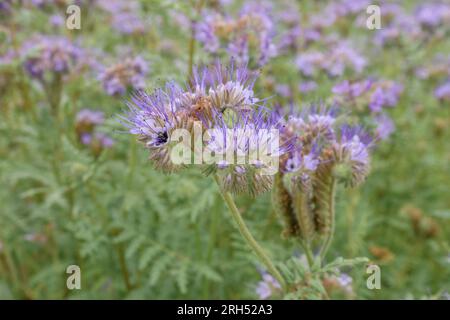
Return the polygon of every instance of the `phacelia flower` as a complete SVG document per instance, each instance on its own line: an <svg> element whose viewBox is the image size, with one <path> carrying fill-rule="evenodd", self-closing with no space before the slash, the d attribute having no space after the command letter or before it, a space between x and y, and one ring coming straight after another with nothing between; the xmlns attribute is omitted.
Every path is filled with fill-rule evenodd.
<svg viewBox="0 0 450 320"><path fill-rule="evenodd" d="M368 175L370 167L369 149L371 146L372 140L370 136L359 127L355 127L343 126L341 130L340 140L335 142L333 146L334 160L338 165L336 168L335 173L338 177L343 180L346 185L356 186L362 183Z"/></svg>
<svg viewBox="0 0 450 320"><path fill-rule="evenodd" d="M431 29L435 28L444 23L450 23L450 7L448 4L436 2L437 3L425 3L417 7L415 11L415 17L420 24L426 29Z"/></svg>
<svg viewBox="0 0 450 320"><path fill-rule="evenodd" d="M450 81L443 84L436 88L434 94L436 98L442 101L450 101Z"/></svg>
<svg viewBox="0 0 450 320"><path fill-rule="evenodd" d="M172 172L184 166L177 164L172 161L171 156L172 147L179 142L171 140L172 133L177 129L188 129L190 124L185 112L183 102L183 93L180 87L173 83L167 83L165 87L157 89L150 95L140 91L135 93L128 104L129 112L123 119L125 120L124 125L128 127L130 133L137 135L139 140L150 150L150 159L156 169L166 172Z"/></svg>
<svg viewBox="0 0 450 320"><path fill-rule="evenodd" d="M360 73L365 67L367 63L366 59L354 49L346 42L338 42L336 43L331 43L329 46L328 52L325 53L317 51L308 51L298 55L295 62L298 69L304 76L313 77L317 75L320 71L324 71L331 77L335 77L342 76L346 70L352 70L357 73Z"/></svg>
<svg viewBox="0 0 450 320"><path fill-rule="evenodd" d="M304 93L308 92L315 91L318 87L317 83L315 81L309 80L311 81L305 81L300 83L298 87L298 89L299 91Z"/></svg>
<svg viewBox="0 0 450 320"><path fill-rule="evenodd" d="M223 50L235 58L238 63L248 63L251 57L254 61L251 63L261 66L267 63L270 58L274 57L277 53L276 47L273 42L274 32L274 27L270 12L271 7L270 4L258 2L251 2L245 4L242 8L237 18L231 17L214 10L204 10L202 14L203 19L196 24L196 36L198 41L202 43L206 50L212 53L217 53Z"/></svg>
<svg viewBox="0 0 450 320"><path fill-rule="evenodd" d="M378 115L377 115L374 120L375 120L376 128L376 137L380 139L381 140L386 140L395 130L395 125L393 121L390 117L383 113Z"/></svg>
<svg viewBox="0 0 450 320"><path fill-rule="evenodd" d="M393 107L397 104L399 97L403 90L403 85L396 83L381 83L375 90L372 94L370 99L369 106L370 110L374 112L380 112L383 107Z"/></svg>
<svg viewBox="0 0 450 320"><path fill-rule="evenodd" d="M235 66L233 59L230 64L225 66L218 62L211 66L195 70L187 90L183 95L184 104L189 106L192 112L198 113L203 113L202 116L211 120L213 114L212 110L223 112L227 109L231 109L238 112L251 110L260 99L254 96L253 86L257 76L256 72L249 71L246 65L241 65Z"/></svg>
<svg viewBox="0 0 450 320"><path fill-rule="evenodd" d="M95 127L95 126L103 124L104 120L104 113L100 111L97 111L89 109L83 109L78 112L78 113L75 120L76 128L77 133L80 135L87 132L92 132Z"/></svg>
<svg viewBox="0 0 450 320"><path fill-rule="evenodd" d="M56 36L36 36L24 43L21 52L24 62L24 67L30 76L41 80L49 73L61 75L64 75L77 69L83 62L83 51L77 46L71 42L67 38Z"/></svg>
<svg viewBox="0 0 450 320"><path fill-rule="evenodd" d="M208 128L217 132L223 132L225 123L222 117L224 113L234 113L238 115L251 114L254 109L259 108L256 104L258 100L253 93L253 84L256 77L255 73L249 72L245 65L236 67L233 62L226 67L218 63L212 66L195 70L192 78L185 89L170 81L163 89L157 89L153 94L147 94L141 91L136 93L129 104L130 112L124 117L125 123L131 133L138 135L140 141L144 142L151 154L150 158L156 168L166 172L171 172L184 167L185 163L181 165L174 162L171 158L173 147L177 145L179 141L172 141L172 133L178 129L184 129L191 133L196 122L198 122L201 128ZM237 122L238 126L242 126L243 122ZM235 171L242 172L239 167ZM190 139L185 142L189 145ZM263 122L260 118L261 126Z"/></svg>
<svg viewBox="0 0 450 320"><path fill-rule="evenodd" d="M145 33L148 28L148 26L144 20L140 16L141 9L139 1L133 0L129 0L125 1L121 0L99 0L95 3L103 10L109 13L111 17L110 22L113 28L122 34L128 35L137 34L141 34Z"/></svg>
<svg viewBox="0 0 450 320"><path fill-rule="evenodd" d="M142 90L145 86L145 78L148 73L149 69L147 62L140 56L133 57L135 58L127 57L122 61L108 67L104 67L99 74L99 79L103 84L105 91L110 95L123 95L129 90Z"/></svg>
<svg viewBox="0 0 450 320"><path fill-rule="evenodd" d="M207 131L208 135L205 149L207 154L212 155L213 165L208 170L215 172L219 178L219 183L224 190L236 194L244 193L254 196L270 189L273 182L273 175L278 172L279 158L289 150L289 143L280 144L276 120L273 116L261 111L242 114L232 114L228 116L218 115L219 119L215 120L213 126Z"/></svg>
<svg viewBox="0 0 450 320"><path fill-rule="evenodd" d="M85 145L90 147L94 154L98 156L103 149L112 147L114 143L113 139L101 132L97 132L97 127L104 123L104 113L100 111L97 111L89 109L83 109L78 112L75 121L75 130L77 134L79 140L81 144Z"/></svg>
<svg viewBox="0 0 450 320"><path fill-rule="evenodd" d="M263 280L258 283L256 290L256 292L260 299L264 300L269 298L274 295L277 291L281 290L281 286L277 280L269 274L267 273L263 273L262 276Z"/></svg>

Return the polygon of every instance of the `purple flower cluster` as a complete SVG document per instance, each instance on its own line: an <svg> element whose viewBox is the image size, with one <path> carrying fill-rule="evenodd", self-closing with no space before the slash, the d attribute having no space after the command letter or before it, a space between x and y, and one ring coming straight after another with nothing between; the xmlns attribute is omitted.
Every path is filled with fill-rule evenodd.
<svg viewBox="0 0 450 320"><path fill-rule="evenodd" d="M434 58L428 65L422 66L416 69L416 75L423 80L427 80L431 82L438 82L439 84L434 91L434 95L438 100L443 101L450 101L450 56L446 56L441 54L437 54Z"/></svg>
<svg viewBox="0 0 450 320"><path fill-rule="evenodd" d="M357 73L362 72L367 63L366 59L356 51L346 42L339 41L331 45L327 52L317 51L308 51L297 55L295 63L298 69L304 76L309 77L317 76L321 72L325 72L332 77L338 77L343 75L346 70L352 70Z"/></svg>
<svg viewBox="0 0 450 320"><path fill-rule="evenodd" d="M389 81L377 81L369 79L369 80L358 81L354 82L344 81L334 86L332 90L334 94L334 101L338 106L349 107L358 114L367 114L367 110L372 116L373 123L376 127L375 131L377 136L382 140L386 139L394 131L395 127L392 121L387 114L383 113L384 109L395 107L398 103L399 97L403 91L403 87L400 83Z"/></svg>
<svg viewBox="0 0 450 320"><path fill-rule="evenodd" d="M227 67L218 63L211 67L195 71L189 86L185 89L172 82L167 83L165 88L156 89L154 93L149 95L143 92L138 92L132 99L128 116L131 133L143 136L150 146L154 146L154 138L159 137L160 129L155 129L155 124L168 130L184 122L185 126L190 120L212 121L215 113L230 109L240 113L249 110L259 100L253 96L253 87L255 79L255 74L247 70L245 66L235 68L233 64ZM164 134L170 136L169 131Z"/></svg>
<svg viewBox="0 0 450 320"><path fill-rule="evenodd" d="M393 3L385 3L382 5L383 19L386 23L383 28L377 31L374 38L374 43L381 46L386 46L390 45L401 44L403 39L405 43L413 41L428 41L433 36L441 37L447 32L450 26L450 4L438 1L432 1L418 5L411 13L405 11L399 4Z"/></svg>
<svg viewBox="0 0 450 320"><path fill-rule="evenodd" d="M145 79L149 71L149 67L146 61L140 56L134 57L127 57L121 61L109 67L101 67L101 68L98 78L102 83L105 91L110 95L124 95L129 89L134 90L142 90L145 86Z"/></svg>
<svg viewBox="0 0 450 320"><path fill-rule="evenodd" d="M204 162L207 173L215 173L219 179L219 183L224 190L238 194L243 193L254 196L271 188L274 174L278 172L278 164L281 164L281 170L295 175L312 177L325 166L332 164L347 166L352 175L348 179L348 183L353 186L362 182L368 173L369 161L368 150L372 142L362 130L340 125L336 128L336 111L323 108L311 108L299 114L294 113L283 115L278 112L268 112L264 106L257 104L262 101L254 96L253 91L255 75L244 66L235 68L233 64L226 66L217 63L215 66L196 71L188 88L184 89L176 84L171 83L149 95L143 92L138 92L129 103L130 112L123 118L130 133L135 134L151 151L150 158L156 168L170 173L185 166L172 162L170 155L179 140L171 140L175 130L181 128L193 133L196 121L208 132L204 138L206 154L212 155ZM265 162L258 158L261 152L275 162L276 168L271 167L272 163Z"/></svg>
<svg viewBox="0 0 450 320"><path fill-rule="evenodd" d="M381 112L383 108L396 106L400 95L403 91L403 86L398 83L390 81L384 81L364 80L351 83L347 80L344 81L339 83L332 88L332 92L335 94L335 102L340 105L353 104L356 109L358 109L360 105L368 104L369 110L375 113Z"/></svg>
<svg viewBox="0 0 450 320"><path fill-rule="evenodd" d="M281 141L290 141L293 146L290 152L283 156L281 169L284 173L293 175L293 181L300 181L304 189L311 190L314 179L325 171L333 167L345 168L345 175L341 176L348 185L355 186L363 182L369 171L369 150L372 145L372 140L368 134L359 127L352 127L346 124L338 124L336 109L329 109L322 107L311 107L298 114L291 112L280 119L281 127Z"/></svg>
<svg viewBox="0 0 450 320"><path fill-rule="evenodd" d="M448 81L443 84L437 87L434 93L436 97L437 98L442 101L445 101L450 102L450 81Z"/></svg>
<svg viewBox="0 0 450 320"><path fill-rule="evenodd" d="M104 123L104 113L100 111L97 111L89 109L83 109L78 112L75 121L75 129L79 140L82 144L90 147L94 153L94 154L98 155L102 150L106 148L110 148L114 143L113 139L101 132L97 132L97 127Z"/></svg>
<svg viewBox="0 0 450 320"><path fill-rule="evenodd" d="M272 18L270 14L271 10L271 5L265 2L248 2L242 8L237 18L231 17L217 11L211 10L205 10L202 14L202 20L196 24L196 34L197 40L201 42L206 50L212 53L218 53L223 49L231 56L235 58L238 63L248 63L252 58L257 66L261 66L265 64L273 57L277 54L276 46L273 42L274 32L274 26Z"/></svg>
<svg viewBox="0 0 450 320"><path fill-rule="evenodd" d="M64 75L79 69L85 63L83 50L66 38L57 36L35 36L23 44L21 51L21 55L24 62L23 63L25 69L30 76L37 79L43 79L47 73L54 74Z"/></svg>
<svg viewBox="0 0 450 320"><path fill-rule="evenodd" d="M450 6L448 3L438 2L432 2L419 5L416 9L414 15L416 19L424 29L433 29L445 24L446 26L450 26Z"/></svg>
<svg viewBox="0 0 450 320"><path fill-rule="evenodd" d="M0 2L0 17L3 14L10 14L12 11L12 0L5 0Z"/></svg>
<svg viewBox="0 0 450 320"><path fill-rule="evenodd" d="M141 34L145 33L148 28L147 23L141 18L139 13L141 10L139 1L131 0L98 0L97 5L103 10L109 13L111 17L111 24L115 30L116 30L120 33L128 35L133 34Z"/></svg>

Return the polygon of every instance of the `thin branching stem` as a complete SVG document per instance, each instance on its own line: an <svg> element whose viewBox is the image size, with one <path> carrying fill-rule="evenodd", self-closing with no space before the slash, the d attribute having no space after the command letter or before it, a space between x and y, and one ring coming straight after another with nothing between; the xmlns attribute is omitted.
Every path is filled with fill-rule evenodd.
<svg viewBox="0 0 450 320"><path fill-rule="evenodd" d="M268 255L267 255L263 249L254 238L247 227L233 199L232 195L228 192L223 191L220 187L219 181L217 175L215 175L215 179L218 185L221 192L223 198L226 203L235 222L236 223L241 234L247 243L254 252L265 266L270 274L278 281L283 288L286 288L286 283L283 277L275 267Z"/></svg>

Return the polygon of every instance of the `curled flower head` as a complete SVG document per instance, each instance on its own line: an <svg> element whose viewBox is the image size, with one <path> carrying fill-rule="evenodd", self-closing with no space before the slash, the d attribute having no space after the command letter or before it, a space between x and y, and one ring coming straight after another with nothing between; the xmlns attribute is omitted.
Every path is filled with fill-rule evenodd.
<svg viewBox="0 0 450 320"><path fill-rule="evenodd" d="M314 107L307 108L299 114L294 113L288 116L286 123L284 124L283 137L290 137L295 136L299 139L302 146L308 153L311 149L313 142L324 139L329 141L333 140L335 135L333 126L336 120L337 109L333 108L326 108L323 106L312 106Z"/></svg>
<svg viewBox="0 0 450 320"><path fill-rule="evenodd" d="M270 189L273 181L273 176L278 170L278 162L280 157L288 151L290 146L286 144L280 145L278 130L273 116L261 111L256 111L248 114L219 115L220 119L216 119L215 125L207 131L208 136L205 149L213 163L209 170L214 171L219 177L221 187L226 191L237 194L244 193L254 196Z"/></svg>
<svg viewBox="0 0 450 320"><path fill-rule="evenodd" d="M346 185L356 186L362 183L368 175L370 167L369 149L371 146L372 140L370 136L359 127L355 127L343 126L341 129L340 141L338 141L334 144L333 148L336 165L334 173L338 178L343 180Z"/></svg>

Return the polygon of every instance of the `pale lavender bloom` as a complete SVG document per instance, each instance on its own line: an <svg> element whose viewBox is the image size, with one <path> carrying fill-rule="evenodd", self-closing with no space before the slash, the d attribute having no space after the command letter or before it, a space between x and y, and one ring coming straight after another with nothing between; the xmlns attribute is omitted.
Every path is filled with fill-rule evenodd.
<svg viewBox="0 0 450 320"><path fill-rule="evenodd" d="M25 70L34 78L42 79L46 72L50 72L58 74L66 74L75 69L84 62L84 54L82 50L66 38L57 36L36 36L25 42L21 50L21 56L23 57Z"/></svg>
<svg viewBox="0 0 450 320"><path fill-rule="evenodd" d="M300 24L301 19L299 7L294 3L289 2L282 12L279 13L277 17L281 24L286 25L286 30L281 35L281 39L278 44L278 50L284 50L290 48L296 49L298 45L302 34L302 28Z"/></svg>
<svg viewBox="0 0 450 320"><path fill-rule="evenodd" d="M10 14L12 11L12 0L5 0L0 2L0 15L5 14Z"/></svg>
<svg viewBox="0 0 450 320"><path fill-rule="evenodd" d="M332 93L340 95L350 95L351 93L351 85L349 81L347 80L345 80L335 85L332 89Z"/></svg>
<svg viewBox="0 0 450 320"><path fill-rule="evenodd" d="M99 79L103 84L105 91L110 95L122 95L126 93L128 89L137 90L142 90L145 86L145 79L148 73L149 69L147 62L140 56L133 57L127 57L122 61L115 64L100 71Z"/></svg>
<svg viewBox="0 0 450 320"><path fill-rule="evenodd" d="M294 152L290 158L287 161L285 165L285 172L314 172L317 168L320 162L318 158L318 150L315 146L312 151L308 154L302 155L302 153L298 151Z"/></svg>
<svg viewBox="0 0 450 320"><path fill-rule="evenodd" d="M238 63L246 63L250 60L249 47L248 39L247 35L244 35L236 37L234 41L229 43L227 49L227 50L231 57L235 58Z"/></svg>
<svg viewBox="0 0 450 320"><path fill-rule="evenodd" d="M16 59L18 54L12 49L10 49L2 56L0 56L0 66L3 65L7 65L11 64L14 60L15 59Z"/></svg>
<svg viewBox="0 0 450 320"><path fill-rule="evenodd" d="M220 42L218 34L217 34L221 27L226 26L231 23L231 19L216 12L207 10L204 10L202 14L203 19L197 22L195 26L196 30L195 34L198 41L203 44L204 48L209 52L216 53L220 48Z"/></svg>
<svg viewBox="0 0 450 320"><path fill-rule="evenodd" d="M87 145L91 145L98 144L99 147L104 148L109 148L113 146L114 142L114 140L105 134L100 132L99 132L92 133L85 133L81 136L81 140L82 144Z"/></svg>
<svg viewBox="0 0 450 320"><path fill-rule="evenodd" d="M376 45L383 46L390 44L396 43L399 39L402 33L400 28L397 26L388 26L377 31L374 38L374 42Z"/></svg>
<svg viewBox="0 0 450 320"><path fill-rule="evenodd" d="M193 78L191 82L190 90L192 96L200 94L204 96L209 95L211 99L211 103L213 107L219 110L226 108L234 109L237 111L247 110L259 100L254 96L253 87L258 73L249 70L245 64L240 64L236 67L233 59L227 66L221 64L218 60L214 66L200 70L194 70Z"/></svg>
<svg viewBox="0 0 450 320"><path fill-rule="evenodd" d="M308 140L313 140L319 138L319 137L330 142L335 140L334 124L336 120L336 116L337 110L334 108L326 108L323 106L313 106L305 109L299 114L290 113L285 127L289 128L295 132L299 132L309 136Z"/></svg>
<svg viewBox="0 0 450 320"><path fill-rule="evenodd" d="M185 30L189 31L191 27L191 21L188 16L184 13L180 11L176 10L169 10L169 12L170 20L179 26L180 30ZM197 29L196 36L198 36L198 33L197 35L198 30Z"/></svg>
<svg viewBox="0 0 450 320"><path fill-rule="evenodd" d="M380 112L383 107L393 107L397 104L400 95L403 90L403 85L396 83L392 83L387 86L379 85L375 90L371 96L369 104L369 107L372 112Z"/></svg>
<svg viewBox="0 0 450 320"><path fill-rule="evenodd" d="M55 0L28 0L29 3L34 6L41 8L47 5L49 5L54 4Z"/></svg>
<svg viewBox="0 0 450 320"><path fill-rule="evenodd" d="M345 183L353 187L362 183L368 174L370 167L369 149L372 145L372 139L361 127L349 127L347 124L341 127L341 134L340 141L336 143L334 147L338 162L346 165L351 172L350 178Z"/></svg>
<svg viewBox="0 0 450 320"><path fill-rule="evenodd" d="M385 114L381 114L377 116L374 118L376 126L376 136L381 140L386 140L395 130L395 125L391 118Z"/></svg>
<svg viewBox="0 0 450 320"><path fill-rule="evenodd" d="M323 54L319 52L311 52L309 53L303 53L297 56L295 63L298 69L306 76L312 76L316 73L318 68L320 68L325 58Z"/></svg>
<svg viewBox="0 0 450 320"><path fill-rule="evenodd" d="M351 95L354 97L358 97L369 91L372 87L373 83L373 81L369 80L366 80L362 81L356 82L351 85Z"/></svg>
<svg viewBox="0 0 450 320"><path fill-rule="evenodd" d="M254 59L255 63L259 66L266 64L270 58L274 57L277 53L277 49L273 41L275 29L270 13L271 7L264 2L249 2L244 4L239 13L238 17L235 18L213 10L204 10L202 13L202 20L196 23L196 37L206 50L212 53L216 53L223 49L239 63L247 63L250 59ZM257 41L255 43L251 39Z"/></svg>
<svg viewBox="0 0 450 320"><path fill-rule="evenodd" d="M150 95L141 92L137 92L133 95L129 104L130 112L123 118L126 122L123 124L128 127L131 134L139 135L146 142L146 146L152 148L158 148L165 145L169 140L170 136L169 131L176 127L178 123L176 116L176 112L182 108L182 91L180 87L173 83L167 83L164 89L156 89L154 93Z"/></svg>
<svg viewBox="0 0 450 320"><path fill-rule="evenodd" d="M445 100L450 101L450 81L441 85L437 88L436 89L434 93L435 97L439 99L440 100Z"/></svg>
<svg viewBox="0 0 450 320"><path fill-rule="evenodd" d="M146 32L147 26L146 22L142 19L140 15L141 9L140 2L135 0L97 0L97 5L102 9L108 12L111 16L111 23L114 29L123 34L141 34Z"/></svg>
<svg viewBox="0 0 450 320"><path fill-rule="evenodd" d="M309 80L310 81L305 81L300 83L298 87L298 89L299 91L304 93L308 92L315 91L318 87L317 83L315 81Z"/></svg>
<svg viewBox="0 0 450 320"><path fill-rule="evenodd" d="M135 13L131 12L122 12L112 15L112 24L114 28L118 31L123 34L142 34L146 32L146 25L143 20L141 20L139 16Z"/></svg>
<svg viewBox="0 0 450 320"><path fill-rule="evenodd" d="M76 117L76 121L77 123L81 123L93 125L101 125L104 121L104 113L101 111L97 111L89 109L82 109L77 113Z"/></svg>
<svg viewBox="0 0 450 320"><path fill-rule="evenodd" d="M450 7L448 4L440 3L427 3L421 5L417 7L415 12L415 16L418 22L426 28L434 28L442 24L444 20L450 21Z"/></svg>
<svg viewBox="0 0 450 320"><path fill-rule="evenodd" d="M353 281L352 277L349 275L345 273L341 273L338 277L336 277L338 283L343 290L349 294L351 294L353 291L353 286L352 288Z"/></svg>
<svg viewBox="0 0 450 320"><path fill-rule="evenodd" d="M319 30L311 28L308 28L304 30L303 34L306 42L313 42L321 40L322 34Z"/></svg>
<svg viewBox="0 0 450 320"><path fill-rule="evenodd" d="M58 14L54 14L56 15L52 15L49 19L49 22L52 26L59 27L64 25L65 21L64 17Z"/></svg>
<svg viewBox="0 0 450 320"><path fill-rule="evenodd" d="M281 286L277 280L269 274L265 273L262 275L263 279L263 280L259 282L257 288L256 287L256 292L260 299L264 300L270 298L277 290L281 289Z"/></svg>
<svg viewBox="0 0 450 320"><path fill-rule="evenodd" d="M272 161L289 152L291 145L287 143L280 143L278 134L276 117L263 111L250 111L230 118L218 112L212 126L208 126L208 139L205 148L206 154L214 154L213 160L209 169L218 175L221 188L226 191L236 194L247 194L253 197L271 189L273 182L273 175L278 169Z"/></svg>
<svg viewBox="0 0 450 320"><path fill-rule="evenodd" d="M283 97L288 98L286 97L291 97L292 95L291 89L290 89L289 85L285 84L277 84L275 87L275 89L276 93Z"/></svg>
<svg viewBox="0 0 450 320"><path fill-rule="evenodd" d="M334 77L341 76L348 69L353 70L357 73L360 73L365 67L367 63L365 58L344 42L341 42L337 44L331 44L331 47L328 52L324 53L316 51L301 53L303 54L298 55L295 62L298 69L306 76L315 76L320 71L326 71L330 76Z"/></svg>

